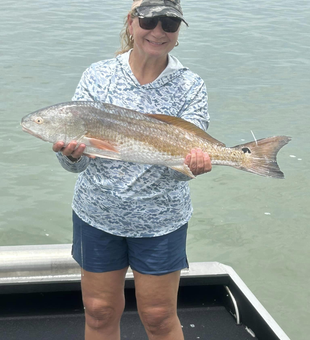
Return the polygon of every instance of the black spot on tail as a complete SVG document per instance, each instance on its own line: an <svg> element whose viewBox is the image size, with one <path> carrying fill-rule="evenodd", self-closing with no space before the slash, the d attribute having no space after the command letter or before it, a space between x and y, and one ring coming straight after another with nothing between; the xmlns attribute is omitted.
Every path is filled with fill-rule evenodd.
<svg viewBox="0 0 310 340"><path fill-rule="evenodd" d="M250 149L246 147L245 147L241 149L243 150L242 151L245 153L251 153Z"/></svg>

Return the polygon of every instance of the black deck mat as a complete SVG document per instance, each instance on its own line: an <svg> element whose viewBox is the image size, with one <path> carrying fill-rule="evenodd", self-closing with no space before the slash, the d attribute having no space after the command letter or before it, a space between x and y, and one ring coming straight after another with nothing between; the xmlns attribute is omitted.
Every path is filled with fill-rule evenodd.
<svg viewBox="0 0 310 340"><path fill-rule="evenodd" d="M83 340L84 328L84 316L80 313L75 314L35 315L30 316L0 317L0 328L1 340L17 340L21 339L26 340L54 340L58 339L67 340ZM184 335L186 340L206 339L211 340L253 340L253 337L245 330L244 326L237 326L234 320L229 314L224 307L207 307L203 308L180 309L178 312L183 329ZM121 324L122 334L121 339L134 340L147 340L147 336L136 312L132 311L124 313Z"/></svg>
<svg viewBox="0 0 310 340"><path fill-rule="evenodd" d="M51 293L23 294L4 295L0 296L0 340L6 340L80 340L84 340L84 318L80 292L56 292ZM182 288L179 303L178 313L186 340L253 340L254 338L248 333L243 325L238 326L228 311L214 299L215 292L201 290L197 287L190 295L188 288ZM134 290L126 293L126 308L121 323L121 339L132 340L148 340L135 307Z"/></svg>
<svg viewBox="0 0 310 340"><path fill-rule="evenodd" d="M58 339L67 340L83 340L84 326L84 315L80 314L50 315L37 316L7 317L0 318L0 328L1 340L17 340L21 339L26 340L54 340ZM213 307L211 308L183 309L179 310L179 315L183 329L184 335L186 340L194 340L198 339L205 340L253 340L253 338L244 328L244 326L237 326L232 318L223 307ZM122 321L122 334L121 339L134 340L147 340L146 334L136 312L125 312Z"/></svg>

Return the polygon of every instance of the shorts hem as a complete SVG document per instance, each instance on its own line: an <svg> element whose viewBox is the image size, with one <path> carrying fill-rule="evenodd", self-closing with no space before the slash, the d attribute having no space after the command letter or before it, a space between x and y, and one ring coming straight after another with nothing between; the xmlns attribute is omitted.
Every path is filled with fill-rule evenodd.
<svg viewBox="0 0 310 340"><path fill-rule="evenodd" d="M173 269L157 271L152 271L138 270L130 266L131 269L141 274L146 275L150 275L159 276L168 274L179 271L186 268L188 269L189 268L188 263L187 265L183 265L179 267Z"/></svg>

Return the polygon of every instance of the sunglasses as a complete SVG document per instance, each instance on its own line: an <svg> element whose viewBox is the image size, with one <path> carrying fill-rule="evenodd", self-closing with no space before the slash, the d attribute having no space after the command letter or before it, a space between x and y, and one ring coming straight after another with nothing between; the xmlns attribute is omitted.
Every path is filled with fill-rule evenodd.
<svg viewBox="0 0 310 340"><path fill-rule="evenodd" d="M146 30L150 30L154 29L157 25L160 20L162 27L162 28L165 32L169 33L173 33L177 31L181 23L181 19L176 17L172 17L162 16L163 17L158 16L157 17L143 18L139 18L139 24L142 29Z"/></svg>

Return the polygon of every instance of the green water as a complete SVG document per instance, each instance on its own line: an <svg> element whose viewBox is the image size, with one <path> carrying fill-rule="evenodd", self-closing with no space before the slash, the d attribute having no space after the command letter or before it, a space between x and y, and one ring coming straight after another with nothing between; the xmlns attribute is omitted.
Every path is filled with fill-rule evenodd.
<svg viewBox="0 0 310 340"><path fill-rule="evenodd" d="M293 140L281 150L278 160L286 180L274 180L223 167L214 167L213 171L191 182L194 211L188 235L188 253L190 261L218 261L232 266L292 340L308 340L310 331L309 254L309 185L310 175L308 131L309 127L310 55L310 1L293 1L259 0L254 2L233 0L205 1L183 0L185 17L190 26L182 29L178 46L172 53L203 78L208 88L211 119L210 134L230 146L253 140L251 130L257 139L274 135L289 135ZM64 171L59 165L49 145L22 132L19 123L22 116L44 106L70 100L83 71L92 62L112 57L119 45L118 35L131 0L111 1L30 0L26 1L2 0L0 6L0 136L2 147L0 161L0 245L71 243L71 201L76 175Z"/></svg>

